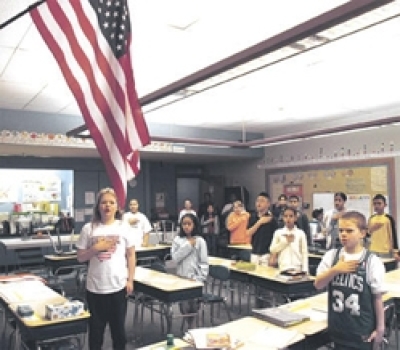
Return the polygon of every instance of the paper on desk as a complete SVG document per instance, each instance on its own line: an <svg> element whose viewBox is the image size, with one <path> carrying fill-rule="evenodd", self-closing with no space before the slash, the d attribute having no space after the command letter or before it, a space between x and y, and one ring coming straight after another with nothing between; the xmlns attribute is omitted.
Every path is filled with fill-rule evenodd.
<svg viewBox="0 0 400 350"><path fill-rule="evenodd" d="M256 345L265 347L267 349L283 349L290 345L293 341L298 335L297 331L280 328L271 327L267 327L257 332L248 339L248 341Z"/></svg>
<svg viewBox="0 0 400 350"><path fill-rule="evenodd" d="M49 288L45 286L42 282L38 281L22 281L18 282L13 282L5 284L0 287L0 294L7 302L11 303L15 303L27 301L36 301L45 300L50 298L54 298L55 296L59 296L56 292Z"/></svg>
<svg viewBox="0 0 400 350"><path fill-rule="evenodd" d="M310 320L314 322L322 322L327 321L327 316L328 316L327 312L322 311L313 309L303 309L302 311L301 309L301 314L310 317Z"/></svg>

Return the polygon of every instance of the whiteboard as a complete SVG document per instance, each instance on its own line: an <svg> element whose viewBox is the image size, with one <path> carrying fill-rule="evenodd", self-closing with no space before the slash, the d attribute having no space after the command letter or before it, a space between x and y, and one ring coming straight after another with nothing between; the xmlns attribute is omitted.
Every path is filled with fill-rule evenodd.
<svg viewBox="0 0 400 350"><path fill-rule="evenodd" d="M334 208L334 193L326 192L322 193L313 193L313 209L323 208L324 212L326 212Z"/></svg>
<svg viewBox="0 0 400 350"><path fill-rule="evenodd" d="M366 219L370 218L372 208L371 204L372 200L371 195L367 194L349 194L345 205L346 211L353 210L360 212L365 215ZM325 212L334 208L334 193L313 193L313 209L323 208Z"/></svg>

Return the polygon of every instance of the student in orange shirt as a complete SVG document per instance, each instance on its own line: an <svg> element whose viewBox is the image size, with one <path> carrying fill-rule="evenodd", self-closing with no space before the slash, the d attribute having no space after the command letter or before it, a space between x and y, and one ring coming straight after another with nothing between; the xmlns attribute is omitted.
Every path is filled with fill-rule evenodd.
<svg viewBox="0 0 400 350"><path fill-rule="evenodd" d="M250 214L245 210L242 201L235 201L233 204L233 211L229 215L227 219L226 226L230 233L230 244L250 244L250 237L246 234L247 226Z"/></svg>

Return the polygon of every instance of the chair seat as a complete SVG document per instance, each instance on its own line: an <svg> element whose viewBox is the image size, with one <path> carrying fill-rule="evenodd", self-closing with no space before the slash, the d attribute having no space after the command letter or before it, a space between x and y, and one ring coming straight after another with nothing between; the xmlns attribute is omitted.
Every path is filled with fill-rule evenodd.
<svg viewBox="0 0 400 350"><path fill-rule="evenodd" d="M211 303L215 302L216 303L220 303L224 301L225 299L224 297L216 295L208 294L203 294L202 299L202 301L207 303Z"/></svg>

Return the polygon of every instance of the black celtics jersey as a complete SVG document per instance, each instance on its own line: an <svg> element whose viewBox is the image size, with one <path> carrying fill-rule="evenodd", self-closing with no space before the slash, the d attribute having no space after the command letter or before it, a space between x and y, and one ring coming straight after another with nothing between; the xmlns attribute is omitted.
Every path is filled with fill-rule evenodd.
<svg viewBox="0 0 400 350"><path fill-rule="evenodd" d="M364 250L359 262L357 270L353 273L341 274L335 276L328 286L328 300L329 304L328 321L328 329L333 341L337 343L353 347L359 349L371 349L371 343L364 343L365 337L368 337L376 329L376 323L374 303L374 297L367 279L367 274L371 256L370 251ZM333 266L337 263L342 249L337 249L332 265Z"/></svg>

